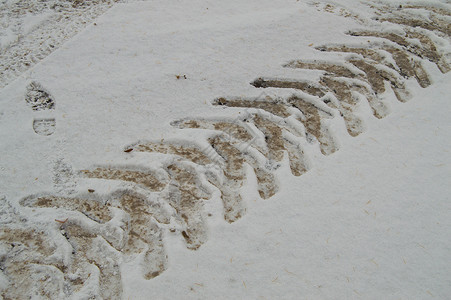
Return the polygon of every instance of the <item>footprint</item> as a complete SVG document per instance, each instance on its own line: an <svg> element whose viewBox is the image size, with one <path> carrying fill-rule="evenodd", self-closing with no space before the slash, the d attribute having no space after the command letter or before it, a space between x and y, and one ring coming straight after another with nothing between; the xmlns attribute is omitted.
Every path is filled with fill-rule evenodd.
<svg viewBox="0 0 451 300"><path fill-rule="evenodd" d="M33 122L33 129L35 133L44 136L49 136L53 134L55 132L56 128L56 122L54 118L51 118L47 119L34 119Z"/></svg>
<svg viewBox="0 0 451 300"><path fill-rule="evenodd" d="M53 98L48 91L43 88L42 85L34 81L27 86L27 92L25 98L25 100L32 109L33 111L37 112L41 111L49 113L50 111L55 109L55 102ZM55 118L34 118L33 123L33 129L35 133L44 136L50 136L55 132L56 128L56 122Z"/></svg>

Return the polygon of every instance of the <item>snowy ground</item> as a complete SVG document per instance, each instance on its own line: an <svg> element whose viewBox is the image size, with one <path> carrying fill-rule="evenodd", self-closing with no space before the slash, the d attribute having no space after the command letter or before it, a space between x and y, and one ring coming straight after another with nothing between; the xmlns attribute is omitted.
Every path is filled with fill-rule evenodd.
<svg viewBox="0 0 451 300"><path fill-rule="evenodd" d="M177 237L172 237L168 251L173 263L168 271L146 284L131 277L127 292L132 298L148 295L163 299L176 298L208 299L212 298L271 299L282 297L292 299L447 299L450 292L450 243L449 239L450 217L450 133L448 96L450 76L438 82L434 90L421 92L407 104L400 104L384 121L376 120L368 123L368 131L357 138L348 138L343 141L343 148L331 157L317 161L312 169L300 178L289 176L289 170L283 170L280 175L283 180L281 192L269 200L257 199L249 202L248 213L242 220L232 225L215 222L209 224L212 232L209 241L196 252L183 251L183 245Z"/></svg>
<svg viewBox="0 0 451 300"><path fill-rule="evenodd" d="M451 292L450 203L451 144L450 105L449 39L450 7L445 1L418 1L403 3L404 10L396 11L398 2L387 8L378 2L375 8L356 1L331 2L275 1L155 1L119 3L98 18L113 3L93 2L86 6L90 13L85 15L66 5L72 27L63 38L56 33L62 30L54 20L56 12L46 6L35 15L2 24L2 58L27 47L42 55L27 66L13 59L1 61L7 72L2 73L0 96L0 183L1 265L0 288L4 297L33 294L39 298L86 298L93 297L135 299L229 298L376 299L446 299ZM351 53L317 51L316 46L344 45L375 50L383 59L372 62L383 76L385 86L378 86L370 72L359 70ZM319 60L345 67L350 76L328 67L326 76L316 61L313 70L282 66L295 60ZM203 152L210 163L198 163L190 153L188 158L160 147L173 144ZM351 36L345 32L363 29L407 37L408 45L375 36ZM54 33L57 48L46 52L36 40L35 34ZM290 113L288 117L269 108L235 107L250 99L265 102ZM276 85L307 81L326 95L308 95L309 88L282 88ZM170 125L172 120L199 120L201 129L180 129ZM226 123L246 129L252 139L240 141L234 127L219 128ZM405 53L414 69L414 75L394 57ZM396 17L426 20L420 26L398 23ZM128 205L122 196L143 200L148 207ZM266 80L267 89L250 86L257 77ZM301 106L293 108L292 94L305 100ZM150 140L161 150L141 151ZM282 142L283 160L277 158L277 142ZM2 14L11 10L12 1L3 2ZM216 98L225 96L223 108L213 105ZM85 203L95 203L96 215L91 215ZM392 17L387 11L394 11L394 18L382 23L374 18ZM274 123L260 127L257 116ZM211 141L220 132L225 132L227 139ZM353 91L352 98L340 92L345 87ZM436 53L441 60L416 53ZM330 87L340 77L339 91ZM39 97L49 102L33 107ZM262 179L255 176L253 169L262 171ZM261 128L274 129L273 136ZM38 200L54 196L50 202Z"/></svg>

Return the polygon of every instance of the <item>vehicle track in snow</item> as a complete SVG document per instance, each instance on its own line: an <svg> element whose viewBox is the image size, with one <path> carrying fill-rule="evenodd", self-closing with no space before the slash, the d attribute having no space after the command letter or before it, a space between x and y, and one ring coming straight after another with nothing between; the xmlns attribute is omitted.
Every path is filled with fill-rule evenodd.
<svg viewBox="0 0 451 300"><path fill-rule="evenodd" d="M154 278L166 270L168 263L163 237L170 231L180 235L188 249L196 250L208 240L208 229L205 220L210 216L203 210L204 204L215 192L222 200L224 220L231 223L246 215L246 207L239 190L246 184L247 166L254 171L260 198L269 199L279 191L279 185L274 170L287 161L293 176L301 176L311 167L300 142L304 138L308 143L315 144L323 155L330 155L339 150L339 145L327 120L342 117L349 135L356 136L364 132L364 121L354 112L360 101L367 101L375 118L381 119L388 115L388 109L381 96L391 92L402 103L412 98L405 81L413 78L423 89L431 85L431 79L423 66L424 61L431 61L443 74L450 70L446 53L442 53L432 37L449 38L449 31L443 22L432 22L397 11L397 6L390 7L374 4L376 18L362 29L347 32L357 41L352 44L326 44L315 48L324 53L324 60L305 60L297 57L283 66L301 72L322 72L318 81L303 81L286 78L274 78L261 73L250 84L259 89L271 89L275 92L289 89L293 95L286 97L247 98L243 97L219 97L210 103L220 109L235 109L243 112L238 119L191 117L173 121L171 125L180 129L208 130L211 134L206 141L159 140L138 142L124 147L124 152L130 155L150 156L157 154L165 157L160 169L147 169L140 166L97 166L78 172L78 177L89 181L92 188L80 195L67 197L46 194L27 197L20 202L22 208L49 215L55 220L54 227L42 222L38 224L21 217L21 213L10 208L9 213L15 218L14 227L7 224L0 229L1 253L1 270L11 283L1 294L6 299L21 295L37 295L41 297L75 297L82 294L102 298L121 298L122 289L120 265L125 262L135 262L140 266L142 275L146 279ZM408 10L428 10L436 21L450 17L450 12L442 8L409 5ZM361 21L362 17L327 3L322 9ZM122 187L107 195L96 192L98 183L120 183ZM331 52L343 53L346 59L340 63L327 58ZM387 31L384 26L387 22L399 26L397 31ZM28 279L32 277L37 284L31 285ZM377 17L383 11L385 19Z"/></svg>
<svg viewBox="0 0 451 300"><path fill-rule="evenodd" d="M112 7L118 0L92 0L88 1L76 0L59 1L55 0L33 0L29 1L13 0L3 2L0 6L0 24L2 31L0 49L0 88L6 86L23 73L52 53L68 40L94 21L98 17Z"/></svg>

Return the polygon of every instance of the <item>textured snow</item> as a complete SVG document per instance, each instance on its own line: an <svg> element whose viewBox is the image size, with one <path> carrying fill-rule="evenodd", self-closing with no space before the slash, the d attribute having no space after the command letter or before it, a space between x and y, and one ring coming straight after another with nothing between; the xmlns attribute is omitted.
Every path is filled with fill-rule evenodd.
<svg viewBox="0 0 451 300"><path fill-rule="evenodd" d="M293 177L286 162L277 171L281 192L266 200L260 200L250 166L248 171L249 177L243 191L247 214L233 225L224 221L220 200L215 196L206 203L205 210L213 215L208 220L208 241L196 251L188 250L180 236L167 231L164 240L169 259L167 271L150 280L142 279L137 261L122 264L123 299L232 299L360 299L446 299L451 293L450 197L451 193L451 131L450 114L451 74L441 74L432 63L426 62L425 67L432 77L434 84L425 89L420 89L412 79L407 83L414 97L407 103L399 103L391 93L383 95L391 113L381 121L373 117L369 105L361 100L357 113L365 122L365 132L354 138L347 134L343 120L338 117L327 121L341 149L330 156L321 155L318 145L304 144L312 169L300 177ZM220 117L235 119L239 114L237 110L224 110L210 105L210 101L220 96L265 97L273 92L255 89L249 83L259 76L316 79L313 72L309 76L281 66L292 59L325 59L312 47L327 43L355 42L355 38L343 34L350 28L360 28L356 20L322 12L301 1L149 1L117 4L57 50L0 90L0 197L5 206L0 211L0 223L10 221L10 212L19 207L19 200L29 195L55 192L68 195L89 188L88 183L75 179L74 172L96 165L124 165L158 168L161 163L136 154L124 154L124 147L143 140L195 140L201 145L209 132L181 131L170 126L170 122L187 117ZM36 80L50 92L56 103L55 111L33 112L24 100L27 85ZM32 128L33 119L50 117L56 120L55 134L48 136L36 135ZM47 19L50 15L29 16L24 23L24 32L30 32ZM16 38L9 28L1 34L1 46L5 47ZM99 182L96 189L99 194L106 195L117 187ZM47 217L30 213L29 217L39 223L48 223ZM330 53L327 59L343 63L345 55ZM335 6L352 7L353 1L336 1ZM6 281L0 272L0 289ZM356 10L362 13L362 4L356 4Z"/></svg>

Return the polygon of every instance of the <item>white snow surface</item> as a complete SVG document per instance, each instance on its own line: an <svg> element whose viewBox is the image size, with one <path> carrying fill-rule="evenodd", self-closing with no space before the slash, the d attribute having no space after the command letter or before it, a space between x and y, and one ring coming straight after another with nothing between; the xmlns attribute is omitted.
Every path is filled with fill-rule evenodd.
<svg viewBox="0 0 451 300"><path fill-rule="evenodd" d="M275 196L265 200L259 198L253 177L249 176L244 192L247 214L232 225L224 221L218 199L210 199L205 208L213 214L208 220L209 240L196 251L187 250L180 235L167 232L164 239L169 261L167 270L154 279L144 280L134 264L122 264L123 299L447 299L451 293L451 180L451 131L450 114L451 74L442 74L430 63L424 63L434 82L424 90L409 81L413 97L408 103L398 103L392 94L385 95L391 114L380 120L374 118L367 103L361 103L359 114L365 121L366 131L357 137L350 137L341 118L330 120L333 133L340 144L340 150L325 158L317 145L304 144L312 167L301 177L292 176L286 163L277 172L281 187ZM356 40L343 32L359 26L353 19L325 13L302 1L287 0L271 1L188 1L180 0L124 3L116 5L64 45L0 91L0 195L16 208L20 199L31 194L60 191L53 181L55 165L62 160L76 170L107 164L152 166L158 163L123 153L124 147L139 140L203 140L207 134L196 131L174 129L169 122L186 117L224 116L232 119L238 117L238 110L213 107L209 101L221 96L259 96L264 92L248 84L259 76L302 78L294 69L282 68L282 64L297 58L309 59L324 58L324 54L313 49L312 45L352 42ZM53 112L33 112L24 100L27 84L36 80L50 92L57 104ZM32 119L37 116L56 118L56 132L49 136L36 135L32 129ZM327 57L341 61L344 55L330 53ZM353 1L339 1L352 8ZM177 79L176 75L186 75L187 79Z"/></svg>

